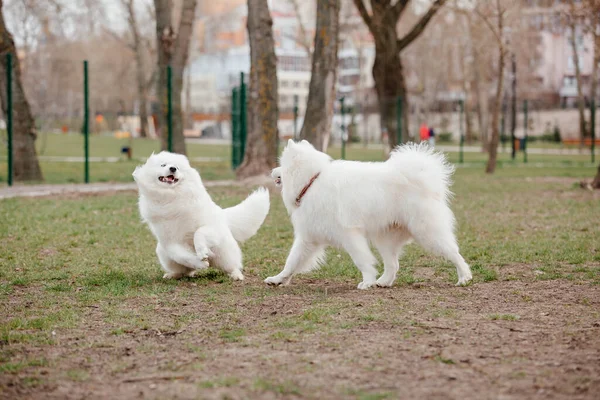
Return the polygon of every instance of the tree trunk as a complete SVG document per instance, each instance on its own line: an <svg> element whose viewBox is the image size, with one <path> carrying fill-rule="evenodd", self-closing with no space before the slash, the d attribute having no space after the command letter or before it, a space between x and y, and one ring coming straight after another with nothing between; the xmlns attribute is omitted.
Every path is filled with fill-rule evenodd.
<svg viewBox="0 0 600 400"><path fill-rule="evenodd" d="M475 36L473 23L469 17L467 20L468 24L469 44L473 57L473 83L476 103L475 110L477 116L477 120L482 149L487 149L488 112L488 108L489 104L486 91L485 91L480 69L481 68L480 55L473 43L473 37Z"/></svg>
<svg viewBox="0 0 600 400"><path fill-rule="evenodd" d="M488 95L481 78L480 65L478 61L478 57L474 55L474 62L475 66L474 73L474 85L477 98L476 111L479 129L479 133L482 149L487 149L488 135L489 104Z"/></svg>
<svg viewBox="0 0 600 400"><path fill-rule="evenodd" d="M470 104L470 101L465 101L465 107L464 111L465 115L465 121L466 133L465 138L467 145L471 145L473 141L473 130L472 113ZM469 99L468 95L467 94L467 99Z"/></svg>
<svg viewBox="0 0 600 400"><path fill-rule="evenodd" d="M503 46L499 44L499 63L498 80L497 84L494 108L492 118L492 134L489 143L489 151L488 149L489 156L486 168L486 173L492 174L495 170L497 161L497 153L499 141L499 119L502 107L502 102L504 82L504 64L505 52ZM499 31L502 32L502 25L500 22Z"/></svg>
<svg viewBox="0 0 600 400"><path fill-rule="evenodd" d="M43 179L37 156L35 145L37 134L32 114L22 86L20 65L12 35L6 27L2 10L3 1L0 0L0 97L3 113L6 117L8 110L6 87L6 54L12 54L12 71L13 135L13 176L15 181L42 181Z"/></svg>
<svg viewBox="0 0 600 400"><path fill-rule="evenodd" d="M593 31L594 51L592 70L591 74L590 93L590 100L592 99L597 100L597 94L598 76L597 78L598 70L598 65L600 62L600 35ZM598 106L598 102L596 100L596 106Z"/></svg>
<svg viewBox="0 0 600 400"><path fill-rule="evenodd" d="M387 130L389 147L393 148L398 145L403 138L407 139L409 130L408 123L408 102L402 64L400 56L400 50L397 45L398 41L396 31L396 26L390 21L384 19L377 29L377 35L375 35L375 58L372 72L376 90L380 115L381 127ZM402 137L398 139L397 128L397 100L399 96L402 100Z"/></svg>
<svg viewBox="0 0 600 400"><path fill-rule="evenodd" d="M325 151L331 131L331 124L334 112L335 92L338 59L337 55L339 34L339 22L340 0L317 0L317 16L309 91L304 122L300 133L300 137L307 140L318 149Z"/></svg>
<svg viewBox="0 0 600 400"><path fill-rule="evenodd" d="M595 113L599 105L597 100L598 70L598 65L600 62L600 33L599 35L595 28L592 32L594 45L594 50L590 89L590 100L594 100L594 105L595 109L591 111ZM600 22L600 17L598 14L600 10L594 9L596 17L596 27ZM595 136L597 137L599 132L595 131L596 126L592 127L591 124L592 119L590 115L590 134L593 129L595 132ZM600 184L600 180L598 183Z"/></svg>
<svg viewBox="0 0 600 400"><path fill-rule="evenodd" d="M572 48L575 67L577 87L577 98L579 118L580 144L580 148L583 148L585 144L586 129L585 112L585 102L582 87L582 81L580 68L579 63L579 55L577 50L576 35L576 26L573 20L571 23L571 32L570 43Z"/></svg>
<svg viewBox="0 0 600 400"><path fill-rule="evenodd" d="M516 158L516 151L515 134L517 122L517 89L516 76L517 72L516 67L516 57L514 53L512 53L511 58L512 80L511 85L512 89L511 102L511 124L510 128L511 146L511 156L513 160Z"/></svg>
<svg viewBox="0 0 600 400"><path fill-rule="evenodd" d="M236 172L237 178L242 178L266 174L276 165L278 136L278 86L276 66L277 62L274 47L274 41L272 27L273 22L268 7L267 0L248 0L248 12L247 25L250 47L251 67L249 81L248 106L247 110L248 132L244 160Z"/></svg>
<svg viewBox="0 0 600 400"><path fill-rule="evenodd" d="M140 125L140 137L147 137L147 101L148 83L146 77L147 72L144 57L144 47L142 38L139 29L134 6L133 0L123 0L123 5L127 11L129 28L133 39L132 49L133 49L136 66L136 80L138 92L138 96Z"/></svg>
<svg viewBox="0 0 600 400"><path fill-rule="evenodd" d="M160 131L161 149L166 150L168 146L168 132L167 119L168 113L167 70L170 64L172 68L172 79L173 151L177 153L185 154L186 150L183 129L183 117L181 99L183 84L183 74L188 58L190 39L192 32L197 0L183 0L178 27L173 27L173 5L171 0L154 0L156 15L156 26L158 61L158 68L157 93L160 103L160 111L157 116L158 127Z"/></svg>
<svg viewBox="0 0 600 400"><path fill-rule="evenodd" d="M371 1L372 16L369 14L363 0L354 0L355 5L373 37L375 42L375 59L373 69L373 73L379 106L381 126L387 130L389 139L388 143L392 149L398 144L397 131L396 105L398 96L402 97L402 137L407 139L409 130L409 112L406 86L400 54L402 50L409 46L424 30L432 18L447 0L435 0L427 11L402 38L398 38L396 29L400 18L409 1L397 1L393 4L389 1Z"/></svg>
<svg viewBox="0 0 600 400"><path fill-rule="evenodd" d="M403 66L400 57L399 51L395 44L395 28L391 25L387 35L382 35L376 39L376 52L373 69L373 75L378 101L381 125L387 131L389 147L393 148L399 144L402 139L406 140L408 138L409 126L408 100L403 71ZM402 108L402 137L398 139L397 128L397 98L401 96ZM393 34L392 38L389 34Z"/></svg>
<svg viewBox="0 0 600 400"><path fill-rule="evenodd" d="M136 39L134 39L136 67L136 76L138 92L139 112L138 112L140 120L140 136L144 138L148 136L148 119L147 110L148 88L148 81L146 77L146 68L142 51L141 41L138 34Z"/></svg>
<svg viewBox="0 0 600 400"><path fill-rule="evenodd" d="M596 175L593 180L591 184L591 187L594 189L600 189L600 165L599 163Z"/></svg>
<svg viewBox="0 0 600 400"><path fill-rule="evenodd" d="M147 99L148 97L146 87L143 88L143 89L138 86L139 98L139 107L140 129L140 136L144 138L148 137L148 113L147 109L148 105Z"/></svg>

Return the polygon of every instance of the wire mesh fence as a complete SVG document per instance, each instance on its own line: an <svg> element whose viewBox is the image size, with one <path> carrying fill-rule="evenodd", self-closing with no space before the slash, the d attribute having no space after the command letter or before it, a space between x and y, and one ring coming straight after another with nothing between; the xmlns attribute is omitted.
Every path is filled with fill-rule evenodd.
<svg viewBox="0 0 600 400"><path fill-rule="evenodd" d="M36 149L46 182L51 183L97 181L130 181L133 168L151 154L161 150L161 137L168 138L168 125L161 128L157 117L161 112L161 100L150 90L147 102L139 102L139 88L127 64L120 65L118 60L107 59L88 63L88 113L89 151L86 158L85 134L86 100L83 60L55 57L47 60L41 57L27 62L23 69L22 78L35 120L37 134ZM337 158L384 160L391 134L399 142L427 140L449 153L451 161L475 164L485 162L486 155L482 152L489 137L482 132L491 132L491 115L482 117L473 101L465 102L454 100L429 104L412 94L406 110L402 110L403 101L397 96L387 99L395 108L392 124L382 122L378 98L372 89L337 96L331 127L330 153ZM598 139L589 137L581 146L574 130L578 117L575 109L550 109L531 100L526 111L522 101L518 108L512 133L512 117L509 107L503 105L499 123L501 163L518 162L511 155L513 147L525 157L525 148L533 158L529 161L569 165L581 165L593 162L594 152L589 152ZM209 179L234 178L234 168L242 162L245 136L240 135L243 126L235 123L242 114L236 107L241 97L239 76L232 79L223 104L209 111L192 109L189 100L197 95L183 72L185 82L181 82L183 104L181 117L187 142L187 152L193 164L202 168ZM293 101L280 104L279 134L281 139L298 138L305 115L307 96L293 95ZM5 122L0 135L6 152L0 158L8 161L8 136ZM8 162L1 162L0 167L0 182L8 181ZM122 67L123 75L105 74L107 68L115 68L114 62ZM424 127L435 135L432 141L424 136ZM145 125L141 119L141 106L146 112ZM588 129L592 134L597 124L595 120ZM586 115L589 121L592 108L587 108Z"/></svg>

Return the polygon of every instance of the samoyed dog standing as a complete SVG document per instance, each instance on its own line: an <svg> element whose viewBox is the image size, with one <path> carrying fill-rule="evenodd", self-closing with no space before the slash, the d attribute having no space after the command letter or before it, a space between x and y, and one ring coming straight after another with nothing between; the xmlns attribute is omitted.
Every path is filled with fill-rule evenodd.
<svg viewBox="0 0 600 400"><path fill-rule="evenodd" d="M362 273L363 281L357 286L361 290L372 286L389 287L394 283L399 266L398 260L404 245L414 240L426 249L451 261L457 267L458 285L466 285L472 278L471 270L460 254L454 233L454 216L449 206L449 186L453 168L441 153L435 152L426 145L409 144L396 148L385 162L363 162L334 160L328 155L317 150L305 140L299 143L289 140L280 159L280 167L273 169L272 176L278 185L282 185L282 197L294 228L294 241L283 270L278 275L267 278L265 282L272 285L288 285L294 274L307 272L317 267L323 259L326 246L331 245L344 248ZM377 279L376 259L370 249L370 243L375 245L384 262L384 273Z"/></svg>
<svg viewBox="0 0 600 400"><path fill-rule="evenodd" d="M199 173L191 167L187 158L183 155L164 152L152 154L144 165L136 168L133 175L139 190L139 208L142 219L146 222L158 242L156 249L156 253L165 273L163 278L177 279L186 276L192 276L199 270L206 269L210 264L222 269L234 280L243 280L242 267L242 254L238 244L254 235L262 224L269 210L269 192L263 188L257 190L241 203L231 208L222 209L214 203L204 187Z"/></svg>

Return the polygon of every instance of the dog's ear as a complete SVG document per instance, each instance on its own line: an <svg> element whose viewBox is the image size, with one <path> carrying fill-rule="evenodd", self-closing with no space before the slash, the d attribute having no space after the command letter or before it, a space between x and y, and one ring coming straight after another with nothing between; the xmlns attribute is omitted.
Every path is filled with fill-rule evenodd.
<svg viewBox="0 0 600 400"><path fill-rule="evenodd" d="M141 166L137 166L133 172L132 175L135 181L136 180L138 179L136 179L138 175L141 168Z"/></svg>
<svg viewBox="0 0 600 400"><path fill-rule="evenodd" d="M292 140L294 139L289 139L287 145L289 147L293 147L295 144L296 143Z"/></svg>
<svg viewBox="0 0 600 400"><path fill-rule="evenodd" d="M309 145L310 143L306 140L302 140L301 143L303 145Z"/></svg>

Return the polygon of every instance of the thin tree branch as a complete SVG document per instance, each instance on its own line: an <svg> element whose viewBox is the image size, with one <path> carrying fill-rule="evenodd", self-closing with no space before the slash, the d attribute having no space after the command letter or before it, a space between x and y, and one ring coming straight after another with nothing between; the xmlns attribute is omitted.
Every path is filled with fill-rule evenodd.
<svg viewBox="0 0 600 400"><path fill-rule="evenodd" d="M158 67L156 64L155 66L145 85L146 90L149 90L153 86L158 75Z"/></svg>
<svg viewBox="0 0 600 400"><path fill-rule="evenodd" d="M135 46L127 40L116 33L107 28L103 28L104 33L110 36L124 46L133 51L135 51Z"/></svg>
<svg viewBox="0 0 600 400"><path fill-rule="evenodd" d="M502 41L501 33L497 32L496 28L494 27L487 17L487 16L483 15L479 9L475 8L475 13L479 16L492 32L494 34L496 41L500 44L504 43ZM503 10L499 12L503 13ZM501 15L499 15L499 18L501 18Z"/></svg>
<svg viewBox="0 0 600 400"><path fill-rule="evenodd" d="M363 20L369 29L373 34L374 31L374 26L372 21L372 17L369 14L366 8L363 0L353 0L353 1L359 12Z"/></svg>
<svg viewBox="0 0 600 400"><path fill-rule="evenodd" d="M435 0L435 1L430 8L426 14L420 19L406 35L398 40L397 45L399 51L405 48L417 38L424 30L432 18L437 12L444 4L447 0Z"/></svg>
<svg viewBox="0 0 600 400"><path fill-rule="evenodd" d="M399 20L399 19L406 8L409 2L409 0L398 0L396 4L393 5L391 10L394 15L394 20Z"/></svg>
<svg viewBox="0 0 600 400"><path fill-rule="evenodd" d="M304 22L303 22L300 14L300 10L298 0L287 0L293 7L299 27L300 31L300 38L296 37L292 39L299 45L304 48L309 58L312 58L312 52L311 48L310 39L307 33ZM291 35L285 35L289 37Z"/></svg>

